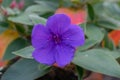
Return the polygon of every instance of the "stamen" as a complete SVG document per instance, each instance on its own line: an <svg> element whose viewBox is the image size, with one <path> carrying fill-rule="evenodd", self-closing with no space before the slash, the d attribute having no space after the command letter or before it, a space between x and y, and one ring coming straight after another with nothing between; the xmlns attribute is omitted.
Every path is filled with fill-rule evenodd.
<svg viewBox="0 0 120 80"><path fill-rule="evenodd" d="M53 38L56 44L59 44L61 41L61 39L59 35L54 35Z"/></svg>

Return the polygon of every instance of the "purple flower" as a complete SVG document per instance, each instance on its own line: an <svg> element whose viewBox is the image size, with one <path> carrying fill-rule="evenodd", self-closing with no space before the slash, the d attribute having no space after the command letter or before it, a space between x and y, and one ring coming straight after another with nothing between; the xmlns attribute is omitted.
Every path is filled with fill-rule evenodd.
<svg viewBox="0 0 120 80"><path fill-rule="evenodd" d="M83 45L85 41L85 37L84 34L83 29L76 25L72 25L70 21L70 18L67 16L63 14L56 14L48 18L47 22L45 26L41 24L38 24L34 26L32 33L32 44L35 49L33 53L33 58L40 63L46 64L48 65L52 65L57 62L58 66L62 67L70 63L74 56L75 50L78 46L82 46Z"/></svg>

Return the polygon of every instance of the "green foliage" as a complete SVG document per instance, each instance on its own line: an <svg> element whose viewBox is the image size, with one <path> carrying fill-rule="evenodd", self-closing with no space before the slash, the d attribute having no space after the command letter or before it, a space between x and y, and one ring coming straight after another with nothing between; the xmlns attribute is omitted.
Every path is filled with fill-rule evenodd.
<svg viewBox="0 0 120 80"><path fill-rule="evenodd" d="M19 16L14 17L10 17L7 19L13 22L27 25L32 25L42 22L40 23L45 24L46 20L46 19L43 18L38 16L39 15L33 14L22 14Z"/></svg>
<svg viewBox="0 0 120 80"><path fill-rule="evenodd" d="M27 59L22 59L16 62L16 63L11 66L10 67L4 74L1 79L2 80L33 80L44 75L45 74L51 69L49 68L51 67L47 66L37 63L36 61L29 59L31 60Z"/></svg>
<svg viewBox="0 0 120 80"><path fill-rule="evenodd" d="M88 38L89 39L94 40L99 43L100 42L102 41L104 37L104 33L101 31L99 27L92 25L87 25L86 30L86 35Z"/></svg>
<svg viewBox="0 0 120 80"><path fill-rule="evenodd" d="M4 32L8 27L8 23L4 22L0 22L0 33Z"/></svg>
<svg viewBox="0 0 120 80"><path fill-rule="evenodd" d="M99 72L105 74L117 77L119 77L120 73L119 75L120 71L117 69L120 69L120 67L116 60L114 60L120 57L120 53L117 51L111 51L104 49L91 49L93 50L89 50L84 52L77 51L77 52L73 61L74 64L75 62L75 64L84 68L95 72ZM34 48L30 46L28 47L27 47L18 51L14 52L13 53L17 55L25 58L32 59L32 53L34 49ZM78 73L82 76L82 72L81 75L80 73ZM113 64L115 65L110 65ZM106 68L107 66L107 70Z"/></svg>
<svg viewBox="0 0 120 80"><path fill-rule="evenodd" d="M35 2L39 4L33 5L29 7L24 11L27 13L32 13L43 14L48 12L52 12L55 11L55 10L58 6L57 2L56 4L52 2L48 1L37 1Z"/></svg>
<svg viewBox="0 0 120 80"><path fill-rule="evenodd" d="M120 13L119 10L120 10L120 6L117 6L119 5L115 2L102 2L104 3L99 3L94 5L95 12L98 18L97 21L98 21L98 25L101 27L104 27L108 29L120 29L120 25L119 27L120 24L119 21L120 19L118 14Z"/></svg>
<svg viewBox="0 0 120 80"><path fill-rule="evenodd" d="M77 75L79 80L83 80L84 70L89 70L94 72L98 72L104 74L120 78L120 66L116 59L120 58L120 47L114 45L114 41L109 38L108 35L110 31L115 30L120 30L120 15L119 17L120 11L120 4L119 0L76 0L76 4L74 1L68 0L25 0L25 4L24 9L20 10L16 8L12 9L9 7L12 0L3 0L2 7L0 14L0 33L4 32L5 30L10 29L16 30L19 34L21 38L18 38L9 44L5 51L5 53L3 57L4 60L10 60L15 58L19 56L20 58L18 61L13 64L9 66L7 66L8 68L3 75L1 79L2 80L34 80L44 75L48 72L49 72L51 67L38 63L34 60L32 56L32 51L33 53L34 49L31 45L31 33L33 26L34 25L39 23L44 24L46 23L47 19L50 15L55 14L56 9L60 7L68 7L76 11L76 10L81 8L82 9L87 11L87 19L85 23L80 24L80 25L84 30L86 38L85 44L82 46L76 49L76 53L74 58L72 62L76 65ZM4 13L4 10L6 10L7 14ZM21 0L15 0L18 2Z"/></svg>
<svg viewBox="0 0 120 80"><path fill-rule="evenodd" d="M84 68L88 70L91 70L92 71L101 73L113 76L118 77L120 78L120 67L116 60L115 59L110 53L116 54L113 52L111 52L107 50L101 49L93 49L91 50L90 50L83 52L76 53L75 57L74 58L73 63L75 63L75 64Z"/></svg>
<svg viewBox="0 0 120 80"><path fill-rule="evenodd" d="M79 48L77 49L80 51L86 50L92 47L96 44L97 44L97 41L96 40L86 39L85 44Z"/></svg>
<svg viewBox="0 0 120 80"><path fill-rule="evenodd" d="M14 58L16 56L11 53L14 51L16 51L26 46L26 41L25 40L21 38L17 38L17 39L10 43L7 48L4 55L3 59L5 60L9 60ZM18 45L19 45L19 46L18 47Z"/></svg>
<svg viewBox="0 0 120 80"><path fill-rule="evenodd" d="M101 27L103 27L107 29L115 29L116 30L120 28L120 27L116 25L116 24L106 20L99 20L96 24Z"/></svg>
<svg viewBox="0 0 120 80"><path fill-rule="evenodd" d="M27 46L29 47L26 47L20 50L13 52L13 54L20 56L24 58L32 59L32 53L34 49L32 46Z"/></svg>
<svg viewBox="0 0 120 80"><path fill-rule="evenodd" d="M94 10L91 4L87 4L88 12L90 19L93 21L95 17Z"/></svg>

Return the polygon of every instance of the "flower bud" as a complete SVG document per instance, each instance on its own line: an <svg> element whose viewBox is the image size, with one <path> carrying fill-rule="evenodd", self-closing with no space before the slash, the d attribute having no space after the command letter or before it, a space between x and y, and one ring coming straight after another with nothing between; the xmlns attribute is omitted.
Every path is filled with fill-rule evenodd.
<svg viewBox="0 0 120 80"><path fill-rule="evenodd" d="M17 3L16 0L13 0L10 5L10 9L11 8L13 9L17 7Z"/></svg>
<svg viewBox="0 0 120 80"><path fill-rule="evenodd" d="M24 3L24 0L21 0L18 4L18 9L21 9L19 10L23 9L25 1Z"/></svg>

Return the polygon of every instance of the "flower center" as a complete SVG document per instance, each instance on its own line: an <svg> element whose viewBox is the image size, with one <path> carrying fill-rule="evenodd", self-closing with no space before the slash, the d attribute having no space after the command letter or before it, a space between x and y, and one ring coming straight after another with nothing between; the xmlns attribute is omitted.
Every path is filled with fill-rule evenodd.
<svg viewBox="0 0 120 80"><path fill-rule="evenodd" d="M61 39L59 35L54 35L53 38L55 43L58 44L61 42Z"/></svg>

